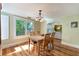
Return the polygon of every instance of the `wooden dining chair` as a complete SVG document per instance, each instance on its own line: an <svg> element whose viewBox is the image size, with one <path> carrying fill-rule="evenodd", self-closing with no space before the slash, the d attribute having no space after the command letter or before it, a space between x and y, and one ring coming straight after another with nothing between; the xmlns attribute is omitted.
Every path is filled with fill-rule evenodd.
<svg viewBox="0 0 79 59"><path fill-rule="evenodd" d="M45 33L45 38L41 41L39 43L39 54L40 56L40 52L42 52L44 56L44 53L46 56L47 52L53 51L51 50L54 50L54 35L46 34ZM49 49L49 47L50 47L50 48ZM41 50L42 50L43 51L41 51Z"/></svg>
<svg viewBox="0 0 79 59"><path fill-rule="evenodd" d="M39 41L38 42L38 54L40 57L43 47L43 43L44 39L43 39Z"/></svg>
<svg viewBox="0 0 79 59"><path fill-rule="evenodd" d="M47 51L48 45L48 44L50 41L50 35L49 34L45 34L45 38L37 43L39 43L38 55L42 55L39 53L42 53L45 54L42 52Z"/></svg>
<svg viewBox="0 0 79 59"><path fill-rule="evenodd" d="M50 42L50 34L46 34L45 37L44 41L43 46L44 51L47 52L48 50L48 45ZM45 52L45 54L46 54L46 53Z"/></svg>
<svg viewBox="0 0 79 59"><path fill-rule="evenodd" d="M55 41L54 35L51 35L50 39L51 49L54 50L54 39Z"/></svg>

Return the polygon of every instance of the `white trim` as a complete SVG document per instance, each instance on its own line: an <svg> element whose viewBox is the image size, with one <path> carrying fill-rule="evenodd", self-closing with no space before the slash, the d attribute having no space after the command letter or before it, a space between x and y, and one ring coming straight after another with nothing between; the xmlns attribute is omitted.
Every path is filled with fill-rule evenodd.
<svg viewBox="0 0 79 59"><path fill-rule="evenodd" d="M79 45L75 45L64 42L61 43L72 47L79 48Z"/></svg>

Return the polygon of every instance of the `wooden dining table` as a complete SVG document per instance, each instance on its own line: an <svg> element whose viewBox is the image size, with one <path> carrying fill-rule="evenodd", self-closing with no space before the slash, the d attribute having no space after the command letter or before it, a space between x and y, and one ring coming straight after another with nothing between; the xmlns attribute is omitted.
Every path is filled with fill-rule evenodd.
<svg viewBox="0 0 79 59"><path fill-rule="evenodd" d="M39 43L39 41L44 39L44 36L36 35L32 36L30 36L29 39L29 55L30 53L30 39L35 45L36 43L39 47L38 41ZM40 52L38 51L37 50L37 55L40 55L38 53ZM38 49L39 51L39 48Z"/></svg>

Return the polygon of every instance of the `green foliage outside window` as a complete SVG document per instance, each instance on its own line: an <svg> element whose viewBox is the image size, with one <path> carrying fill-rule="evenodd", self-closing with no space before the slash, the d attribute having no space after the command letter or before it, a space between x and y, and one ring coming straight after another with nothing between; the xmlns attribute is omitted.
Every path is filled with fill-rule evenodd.
<svg viewBox="0 0 79 59"><path fill-rule="evenodd" d="M25 35L26 24L24 20L18 20L17 18L16 23L16 36L23 35Z"/></svg>
<svg viewBox="0 0 79 59"><path fill-rule="evenodd" d="M31 22L26 22L26 21L22 19L18 19L17 17L16 22L16 36L25 35L26 31L29 32L33 31L33 23Z"/></svg>

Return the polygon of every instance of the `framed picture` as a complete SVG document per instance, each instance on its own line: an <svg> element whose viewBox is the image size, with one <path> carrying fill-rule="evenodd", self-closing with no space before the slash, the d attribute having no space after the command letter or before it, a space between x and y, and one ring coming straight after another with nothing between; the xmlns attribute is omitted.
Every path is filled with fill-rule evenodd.
<svg viewBox="0 0 79 59"><path fill-rule="evenodd" d="M62 30L62 25L56 25L55 24L54 29L56 32L61 32Z"/></svg>
<svg viewBox="0 0 79 59"><path fill-rule="evenodd" d="M77 28L78 26L78 22L76 21L72 22L71 23L71 28Z"/></svg>

